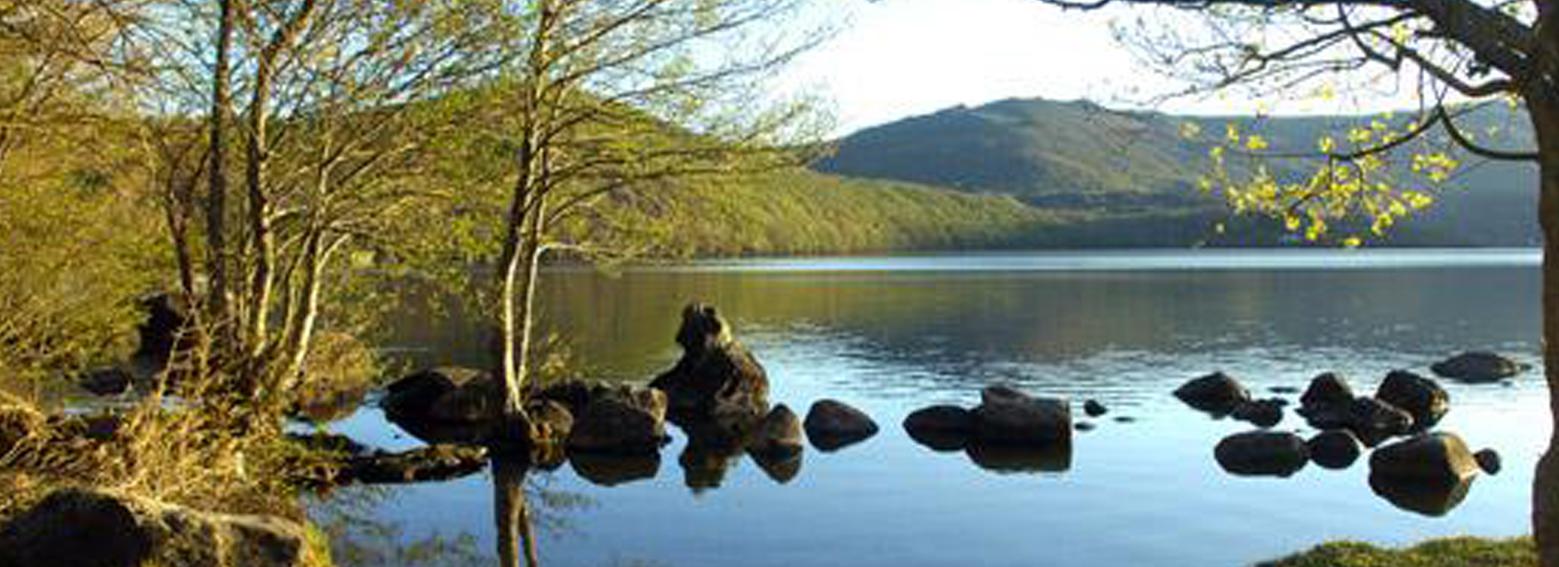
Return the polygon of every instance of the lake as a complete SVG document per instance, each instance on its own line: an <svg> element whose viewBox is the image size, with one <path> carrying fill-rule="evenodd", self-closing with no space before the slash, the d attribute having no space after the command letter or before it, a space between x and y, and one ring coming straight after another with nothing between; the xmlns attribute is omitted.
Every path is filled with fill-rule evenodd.
<svg viewBox="0 0 1559 567"><path fill-rule="evenodd" d="M1428 374L1428 364L1458 351L1487 348L1533 364L1539 362L1539 254L1532 250L1222 250L1022 253L718 261L627 269L611 275L573 268L548 271L542 289L545 326L565 336L591 378L644 382L675 361L680 352L672 341L682 305L694 299L714 304L769 372L771 399L803 413L818 398L836 398L867 411L883 429L876 437L832 453L806 448L798 470L774 470L739 454L709 456L686 451L686 435L674 427L651 476L604 487L599 471L575 465L523 474L543 565L1241 565L1342 537L1395 545L1443 535L1511 536L1528 532L1531 470L1549 434L1542 374L1531 371L1502 384L1465 385L1443 380L1453 407L1437 429L1459 433L1473 449L1492 447L1505 457L1502 474L1479 476L1460 505L1437 517L1398 508L1370 490L1365 459L1342 471L1309 466L1289 478L1236 477L1224 472L1212 457L1219 439L1253 426L1192 411L1170 394L1183 381L1220 369L1265 398L1277 386L1302 388L1321 371L1340 371L1364 395L1395 367ZM339 561L346 564L497 564L494 475L487 472L452 481L392 487L347 487L311 504L311 515L333 532ZM1079 420L1083 400L1096 399L1111 409L1091 431L1076 432L1068 461L1034 470L987 470L962 452L938 453L912 441L899 424L908 412L934 403L976 404L983 385L1007 382L1031 393L1069 397ZM383 345L421 364L483 364L481 328L457 308L407 307ZM394 449L419 445L370 406L329 427L376 446ZM1314 434L1290 409L1276 429Z"/></svg>

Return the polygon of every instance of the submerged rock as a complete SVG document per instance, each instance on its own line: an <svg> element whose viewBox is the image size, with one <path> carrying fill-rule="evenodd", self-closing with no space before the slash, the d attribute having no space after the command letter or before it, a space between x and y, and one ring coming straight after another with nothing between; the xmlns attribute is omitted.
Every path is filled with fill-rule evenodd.
<svg viewBox="0 0 1559 567"><path fill-rule="evenodd" d="M1309 460L1309 451L1305 441L1293 433L1257 431L1230 435L1219 442L1214 450L1215 459L1226 472L1242 476L1270 476L1287 477L1302 469Z"/></svg>
<svg viewBox="0 0 1559 567"><path fill-rule="evenodd" d="M1482 470L1489 475L1498 475L1502 468L1501 456L1494 449L1483 449L1474 454L1474 459Z"/></svg>
<svg viewBox="0 0 1559 567"><path fill-rule="evenodd" d="M799 418L785 404L779 404L759 423L748 443L748 449L757 454L776 455L785 455L798 452L803 448L802 425Z"/></svg>
<svg viewBox="0 0 1559 567"><path fill-rule="evenodd" d="M1361 455L1360 442L1353 433L1345 429L1337 429L1320 432L1306 442L1312 461L1323 468L1334 469L1343 469L1352 465Z"/></svg>
<svg viewBox="0 0 1559 567"><path fill-rule="evenodd" d="M970 460L982 469L1002 473L1062 472L1069 470L1072 457L1071 445L1067 443L1052 444L1043 446L1028 446L994 445L976 442L968 446L965 450Z"/></svg>
<svg viewBox="0 0 1559 567"><path fill-rule="evenodd" d="M1005 385L992 385L981 391L982 403L973 410L974 439L983 444L992 445L1041 446L1069 442L1073 431L1069 404L1065 399L1033 397Z"/></svg>
<svg viewBox="0 0 1559 567"><path fill-rule="evenodd" d="M1489 352L1474 351L1459 354L1431 365L1431 370L1439 376L1471 383L1496 382L1528 370L1530 366L1498 354Z"/></svg>
<svg viewBox="0 0 1559 567"><path fill-rule="evenodd" d="M598 486L612 487L640 480L653 478L657 475L660 464L660 455L656 452L633 454L615 454L579 452L570 454L568 460L573 470L582 478Z"/></svg>
<svg viewBox="0 0 1559 567"><path fill-rule="evenodd" d="M63 489L49 494L45 499L0 527L0 565L30 566L37 565L128 567L143 565L193 566L198 565L240 565L258 567L321 565L325 558L314 557L303 526L279 517L207 513L169 504L98 491Z"/></svg>
<svg viewBox="0 0 1559 567"><path fill-rule="evenodd" d="M816 402L811 406L803 423L808 438L814 447L824 451L832 451L862 441L875 435L879 430L878 425L862 411L842 402L830 399L824 399Z"/></svg>
<svg viewBox="0 0 1559 567"><path fill-rule="evenodd" d="M1264 400L1253 400L1245 402L1236 407L1230 415L1235 419L1247 422L1263 428L1269 428L1281 422L1283 414L1284 401L1276 399L1266 399Z"/></svg>
<svg viewBox="0 0 1559 567"><path fill-rule="evenodd" d="M919 443L937 451L954 451L961 450L967 445L974 428L974 416L968 409L951 405L935 405L912 412L905 418L902 425L908 435Z"/></svg>
<svg viewBox="0 0 1559 567"><path fill-rule="evenodd" d="M602 391L573 422L567 441L568 449L573 452L628 454L655 453L666 439L664 423L668 400L662 391L651 388L621 386Z"/></svg>
<svg viewBox="0 0 1559 567"><path fill-rule="evenodd" d="M733 337L729 323L719 316L714 307L694 302L683 309L681 326L675 340L685 351L676 365L653 380L649 386L666 392L672 412L704 416L717 416L736 413L764 416L768 410L768 382L765 370L744 346Z"/></svg>
<svg viewBox="0 0 1559 567"><path fill-rule="evenodd" d="M1249 392L1239 381L1222 372L1216 372L1189 381L1175 390L1174 395L1179 399L1194 408L1221 416L1226 415L1235 410L1238 406L1251 399Z"/></svg>
<svg viewBox="0 0 1559 567"><path fill-rule="evenodd" d="M338 482L359 482L369 484L392 484L444 480L466 476L481 471L487 465L487 451L481 447L441 444L397 452L377 452L349 458L337 478Z"/></svg>
<svg viewBox="0 0 1559 567"><path fill-rule="evenodd" d="M1083 408L1086 416L1093 417L1098 417L1108 413L1108 408L1096 400L1090 399L1084 402Z"/></svg>
<svg viewBox="0 0 1559 567"><path fill-rule="evenodd" d="M1379 400L1408 412L1413 418L1413 430L1418 431L1426 430L1436 424L1449 409L1449 394L1431 379L1404 370L1392 370L1376 390L1375 398Z"/></svg>

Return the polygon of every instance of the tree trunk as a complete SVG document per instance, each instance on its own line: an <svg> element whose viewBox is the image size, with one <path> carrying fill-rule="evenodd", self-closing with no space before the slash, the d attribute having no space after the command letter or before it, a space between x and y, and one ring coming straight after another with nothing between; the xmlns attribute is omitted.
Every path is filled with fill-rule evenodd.
<svg viewBox="0 0 1559 567"><path fill-rule="evenodd" d="M524 482L527 472L525 464L508 457L498 457L493 460L493 470L495 518L498 532L497 542L500 565L504 567L519 567L522 555L528 567L537 567L540 562L536 549L532 523L524 490Z"/></svg>
<svg viewBox="0 0 1559 567"><path fill-rule="evenodd" d="M212 101L209 118L210 158L208 189L205 212L206 220L207 267L209 275L207 294L208 323L215 326L227 325L231 321L228 299L227 250L225 234L227 180L226 179L225 124L230 95L229 58L234 21L233 0L219 0L220 18L216 41L216 60L212 76Z"/></svg>
<svg viewBox="0 0 1559 567"><path fill-rule="evenodd" d="M523 414L523 393L517 368L516 338L517 328L517 316L525 316L517 313L516 296L517 278L521 272L522 259L530 256L525 237L528 233L526 212L529 200L529 174L523 162L528 162L528 149L521 147L522 170L511 200L509 213L507 217L504 243L498 265L498 326L496 340L497 357L499 362L499 377L505 385L505 413L511 417Z"/></svg>
<svg viewBox="0 0 1559 567"><path fill-rule="evenodd" d="M1533 488L1533 528L1542 566L1559 567L1559 93L1537 91L1527 95L1527 106L1535 127L1540 159L1539 219L1544 237L1542 272L1542 338L1545 376L1549 393L1550 417L1550 443L1535 470Z"/></svg>

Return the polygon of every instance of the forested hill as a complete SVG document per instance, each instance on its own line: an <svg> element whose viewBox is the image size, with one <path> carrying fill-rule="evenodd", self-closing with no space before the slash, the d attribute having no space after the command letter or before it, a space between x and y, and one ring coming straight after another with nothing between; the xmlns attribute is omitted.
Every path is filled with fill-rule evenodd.
<svg viewBox="0 0 1559 567"><path fill-rule="evenodd" d="M1115 240L1136 245L1186 246L1186 238L1223 214L1220 203L1194 189L1199 176L1209 171L1208 148L1231 122L1243 132L1257 132L1270 141L1273 152L1313 149L1321 136L1332 134L1341 139L1348 129L1374 122L1401 123L1408 116L1270 117L1196 117L1108 110L1087 101L1065 102L1036 99L1009 99L974 108L956 107L863 130L839 140L835 153L813 165L818 171L854 177L909 181L975 193L1010 195L1030 205L1050 210L1079 212L1092 221L1075 226L1061 241L1084 234L1095 245ZM1488 163L1460 155L1463 164L1452 181L1436 191L1438 204L1415 220L1401 225L1384 243L1419 245L1526 245L1536 242L1535 209L1536 170L1524 164ZM1525 117L1498 104L1458 118L1463 129L1497 145L1518 146L1531 136ZM1250 233L1220 236L1225 244L1267 244L1276 237L1268 223L1252 222ZM1286 175L1300 175L1315 165L1296 161L1271 161L1269 166ZM1202 136L1186 136L1188 125ZM1111 233L1106 226L1134 234Z"/></svg>

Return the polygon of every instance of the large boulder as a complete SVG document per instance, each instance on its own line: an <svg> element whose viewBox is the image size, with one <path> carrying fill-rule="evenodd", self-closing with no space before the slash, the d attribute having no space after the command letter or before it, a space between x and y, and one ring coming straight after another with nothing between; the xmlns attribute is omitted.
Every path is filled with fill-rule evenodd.
<svg viewBox="0 0 1559 567"><path fill-rule="evenodd" d="M917 442L937 451L955 451L964 449L974 430L974 416L968 409L952 405L935 405L911 412L904 420L902 425L908 435Z"/></svg>
<svg viewBox="0 0 1559 567"><path fill-rule="evenodd" d="M1033 397L1005 385L993 385L985 388L981 393L982 403L973 410L974 439L984 445L1041 446L1070 442L1073 429L1069 402L1061 398L1043 398Z"/></svg>
<svg viewBox="0 0 1559 567"><path fill-rule="evenodd" d="M1312 411L1341 406L1351 403L1355 397L1353 390L1344 377L1334 372L1325 372L1313 378L1301 397L1300 402L1301 407L1307 410Z"/></svg>
<svg viewBox="0 0 1559 567"><path fill-rule="evenodd" d="M1229 414L1242 404L1252 399L1249 392L1238 380L1222 372L1215 372L1186 382L1173 392L1176 397L1194 408L1221 416Z"/></svg>
<svg viewBox="0 0 1559 567"><path fill-rule="evenodd" d="M1302 407L1299 411L1311 426L1321 430L1347 429L1354 433L1366 446L1372 447L1391 437L1406 434L1413 430L1414 422L1412 414L1383 401L1368 397L1359 397L1344 405L1316 407Z"/></svg>
<svg viewBox="0 0 1559 567"><path fill-rule="evenodd" d="M1472 383L1496 382L1528 370L1530 366L1495 353L1475 351L1459 354L1431 365L1431 370L1439 376Z"/></svg>
<svg viewBox="0 0 1559 567"><path fill-rule="evenodd" d="M1311 457L1305 440L1292 433L1280 432L1255 431L1235 434L1225 438L1216 445L1214 455L1220 466L1229 473L1242 476L1270 476L1287 477L1302 469Z"/></svg>
<svg viewBox="0 0 1559 567"><path fill-rule="evenodd" d="M1477 461L1462 439L1454 434L1446 432L1422 434L1378 448L1370 457L1371 474L1390 478L1430 484L1449 484L1463 481L1476 475L1479 470Z"/></svg>
<svg viewBox="0 0 1559 567"><path fill-rule="evenodd" d="M463 423L490 422L503 416L504 388L500 381L490 373L482 370L456 367L442 367L419 371L389 384L380 403L392 420L406 420Z"/></svg>
<svg viewBox="0 0 1559 567"><path fill-rule="evenodd" d="M1449 394L1432 380L1407 371L1393 369L1376 390L1375 398L1405 411L1413 416L1413 427L1416 432L1426 430L1438 422L1449 409Z"/></svg>
<svg viewBox="0 0 1559 567"><path fill-rule="evenodd" d="M653 380L649 386L666 392L672 412L700 416L717 416L731 414L765 415L768 410L768 383L766 372L746 348L734 338L729 323L722 319L713 306L695 303L684 308L676 340L685 352L675 366Z"/></svg>
<svg viewBox="0 0 1559 567"><path fill-rule="evenodd" d="M144 565L186 566L269 567L319 565L329 561L309 545L303 525L276 517L208 513L158 502L99 491L64 489L53 493L0 528L0 565L30 566L137 567Z"/></svg>
<svg viewBox="0 0 1559 567"><path fill-rule="evenodd" d="M878 425L864 412L845 403L830 399L816 401L810 408L803 423L808 438L814 446L823 451L832 451L864 440L876 434L879 430Z"/></svg>
<svg viewBox="0 0 1559 567"><path fill-rule="evenodd" d="M655 453L667 438L665 432L665 419L667 408L667 398L664 392L655 389L625 385L600 391L573 423L567 441L568 449L572 452L623 454Z"/></svg>
<svg viewBox="0 0 1559 567"><path fill-rule="evenodd" d="M1398 507L1432 516L1443 515L1462 501L1479 469L1479 465L1462 440L1452 433L1438 432L1423 434L1379 448L1371 455L1369 483L1374 491Z"/></svg>
<svg viewBox="0 0 1559 567"><path fill-rule="evenodd" d="M801 451L803 444L803 429L800 419L785 404L779 404L760 422L749 440L748 449L756 454L771 455L787 455Z"/></svg>

